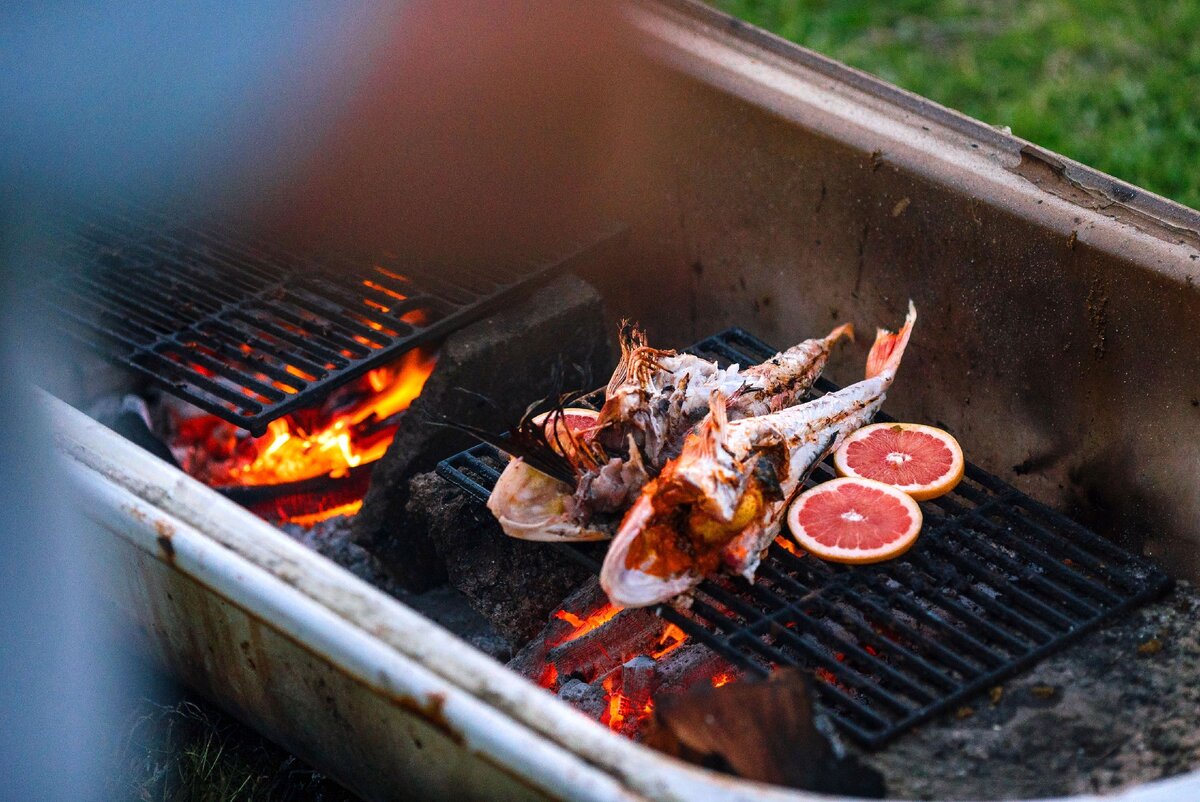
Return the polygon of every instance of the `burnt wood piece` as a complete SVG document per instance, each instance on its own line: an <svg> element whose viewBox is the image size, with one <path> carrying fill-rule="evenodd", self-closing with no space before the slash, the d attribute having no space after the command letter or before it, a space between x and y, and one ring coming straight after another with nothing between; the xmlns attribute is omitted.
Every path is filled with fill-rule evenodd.
<svg viewBox="0 0 1200 802"><path fill-rule="evenodd" d="M617 671L618 680L613 686L620 694L620 710L624 717L620 724L620 732L629 737L636 737L642 728L645 714L642 712L651 704L658 683L657 664L654 659L645 655L640 655L625 662Z"/></svg>
<svg viewBox="0 0 1200 802"><path fill-rule="evenodd" d="M703 766L753 780L819 792L881 798L885 792L882 776L836 749L815 725L810 694L805 676L797 669L782 669L767 681L734 683L717 688L701 686L685 694L659 698L643 740L658 750Z"/></svg>
<svg viewBox="0 0 1200 802"><path fill-rule="evenodd" d="M722 677L724 684L741 680L745 673L703 644L690 642L661 658L658 662L658 689L655 694L662 695L684 692L696 685L710 686L717 677Z"/></svg>
<svg viewBox="0 0 1200 802"><path fill-rule="evenodd" d="M561 678L576 676L591 681L618 666L630 658L652 651L659 640L664 626L660 619L645 609L631 609L623 611L606 624L575 639L551 648L546 661L555 668Z"/></svg>
<svg viewBox="0 0 1200 802"><path fill-rule="evenodd" d="M407 534L411 530L428 537L428 570L440 570L450 585L462 593L480 614L513 643L525 643L543 628L548 617L566 595L589 577L589 572L543 543L516 540L505 535L487 510L474 502L460 489L433 473L416 475L410 484L409 510L403 530L398 530L397 537L409 543L414 541Z"/></svg>
<svg viewBox="0 0 1200 802"><path fill-rule="evenodd" d="M391 446L373 470L370 485L354 527L354 540L378 556L408 591L421 592L446 581L446 564L431 540L429 530L408 515L409 480L418 473L433 470L438 460L475 442L470 436L443 424L446 420L500 432L519 419L528 403L566 389L589 388L606 379L613 361L600 296L586 283L570 274L554 281L523 300L448 337L439 348L437 364L419 396L410 407ZM455 525L440 508L433 517L451 529Z"/></svg>
<svg viewBox="0 0 1200 802"><path fill-rule="evenodd" d="M577 629L577 625L572 623L564 617L559 617L560 612L568 613L578 619L585 620L611 606L609 601L599 584L598 578L593 575L562 601L561 606L550 613L545 628L528 642L511 660L507 667L519 674L537 680L542 676L547 664L547 656L550 649L562 643Z"/></svg>

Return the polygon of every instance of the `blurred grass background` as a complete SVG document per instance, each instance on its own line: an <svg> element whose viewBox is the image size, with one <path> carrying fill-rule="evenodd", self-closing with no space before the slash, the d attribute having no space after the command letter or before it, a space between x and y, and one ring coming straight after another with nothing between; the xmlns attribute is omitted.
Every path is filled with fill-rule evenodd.
<svg viewBox="0 0 1200 802"><path fill-rule="evenodd" d="M717 7L793 41L993 125L1010 126L1014 134L1191 207L1200 208L1200 1L1192 0L904 0L714 0Z"/></svg>

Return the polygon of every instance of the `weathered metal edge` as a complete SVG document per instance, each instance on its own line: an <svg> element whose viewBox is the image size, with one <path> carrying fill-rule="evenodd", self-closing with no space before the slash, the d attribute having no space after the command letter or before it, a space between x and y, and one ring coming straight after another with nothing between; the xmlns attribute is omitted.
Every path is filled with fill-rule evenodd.
<svg viewBox="0 0 1200 802"><path fill-rule="evenodd" d="M617 736L511 672L403 604L372 587L211 490L55 398L42 393L56 448L67 461L91 516L181 574L200 582L225 598L379 691L381 704L402 695L426 712L436 705L441 718L480 752L552 797L606 800L642 797L683 802L705 799L811 802L831 799L726 777L681 763ZM1104 798L1128 802L1156 802L1184 789L1200 795L1200 772ZM1077 802L1099 797L1071 797Z"/></svg>
<svg viewBox="0 0 1200 802"><path fill-rule="evenodd" d="M1086 166L742 22L694 0L643 0L629 5L629 17L650 56L700 82L722 90L786 120L863 151L882 163L889 163L1067 235L1073 233L1092 246L1117 253L1182 283L1200 276L1200 213Z"/></svg>

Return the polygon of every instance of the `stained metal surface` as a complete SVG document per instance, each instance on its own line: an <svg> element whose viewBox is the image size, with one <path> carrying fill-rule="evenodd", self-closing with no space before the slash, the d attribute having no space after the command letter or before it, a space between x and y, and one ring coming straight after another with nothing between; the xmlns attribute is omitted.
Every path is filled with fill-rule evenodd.
<svg viewBox="0 0 1200 802"><path fill-rule="evenodd" d="M925 525L916 546L898 559L874 566L842 566L809 557L802 559L775 543L763 561L753 584L738 579L703 582L686 614L666 604L655 612L751 675L766 676L766 666L801 666L813 675L813 686L835 722L857 742L875 749L931 717L951 709L1071 643L1112 618L1164 594L1172 582L1160 568L1120 548L1020 493L970 462L963 482L950 494L922 504ZM437 473L470 493L482 506L499 476L495 448L484 444L440 462ZM777 351L738 328L708 338L686 350L726 366L759 364ZM826 461L807 482L808 487L834 477L833 468ZM838 388L822 378L815 387L818 395ZM597 571L599 564L574 552Z"/></svg>
<svg viewBox="0 0 1200 802"><path fill-rule="evenodd" d="M314 405L333 389L423 343L430 342L490 312L531 284L583 263L619 231L608 227L593 238L565 243L558 252L520 263L473 270L404 263L393 257L371 261L337 257L310 258L287 253L213 222L183 223L181 217L139 209L105 210L66 223L64 261L72 269L42 286L37 296L69 335L104 356L133 369L171 393L260 436L269 422L293 410Z"/></svg>

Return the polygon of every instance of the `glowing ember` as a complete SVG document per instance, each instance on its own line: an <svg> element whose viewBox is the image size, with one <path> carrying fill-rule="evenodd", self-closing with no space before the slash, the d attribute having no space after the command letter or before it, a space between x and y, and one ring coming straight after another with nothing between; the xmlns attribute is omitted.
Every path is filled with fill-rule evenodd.
<svg viewBox="0 0 1200 802"><path fill-rule="evenodd" d="M730 672L723 672L713 677L711 681L712 687L718 688L730 683L735 677Z"/></svg>
<svg viewBox="0 0 1200 802"><path fill-rule="evenodd" d="M543 688L553 689L558 681L558 672L556 666L551 663L548 663L541 677L539 678L538 683Z"/></svg>
<svg viewBox="0 0 1200 802"><path fill-rule="evenodd" d="M628 706L627 699L614 689L615 683L614 677L610 675L603 683L603 687L607 695L608 705L606 710L601 716L601 722L614 731L620 731L625 718L625 710Z"/></svg>
<svg viewBox="0 0 1200 802"><path fill-rule="evenodd" d="M333 517L353 515L359 511L363 504L362 500L356 500L314 513L297 515L288 517L288 522L303 526L310 526Z"/></svg>
<svg viewBox="0 0 1200 802"><path fill-rule="evenodd" d="M776 536L775 543L797 557L803 557L806 553L798 547L798 545L787 538L783 536Z"/></svg>
<svg viewBox="0 0 1200 802"><path fill-rule="evenodd" d="M554 613L554 617L567 623L576 628L563 638L549 645L556 646L573 641L601 627L613 618L620 612L621 609L610 604L606 604L596 612L585 618L580 618L576 615L568 611L560 609Z"/></svg>
<svg viewBox="0 0 1200 802"><path fill-rule="evenodd" d="M660 648L649 656L656 660L660 659L681 646L685 643L687 636L678 626L671 624L666 627L659 641Z"/></svg>
<svg viewBox="0 0 1200 802"><path fill-rule="evenodd" d="M833 672L823 667L816 667L814 670L814 675L820 680L829 684L838 685L840 684Z"/></svg>

